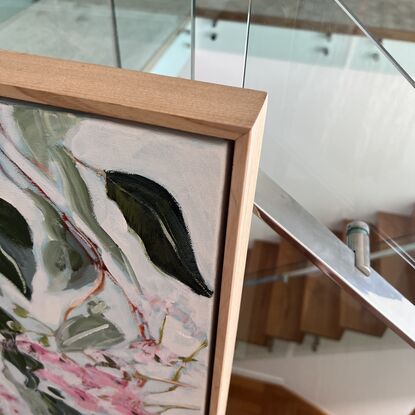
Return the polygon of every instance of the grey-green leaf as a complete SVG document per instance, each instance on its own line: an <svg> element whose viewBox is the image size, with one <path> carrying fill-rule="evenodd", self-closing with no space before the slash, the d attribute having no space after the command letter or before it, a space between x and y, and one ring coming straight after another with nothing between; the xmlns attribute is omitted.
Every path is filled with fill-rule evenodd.
<svg viewBox="0 0 415 415"><path fill-rule="evenodd" d="M48 200L37 194L31 191L28 191L36 205L42 212L47 233L50 240L42 247L43 258L44 264L50 278L49 288L53 291L58 291L64 289L77 289L93 281L97 276L97 271L94 267L91 258L89 258L83 246L75 239L64 225L58 213Z"/></svg>
<svg viewBox="0 0 415 415"><path fill-rule="evenodd" d="M116 202L131 229L136 232L143 242L149 258L155 265L165 273L177 279L190 288L196 293L210 298L213 293L204 280L199 270L193 249L190 236L179 205L173 196L161 185L143 176L113 171L107 171L106 176L107 196Z"/></svg>
<svg viewBox="0 0 415 415"><path fill-rule="evenodd" d="M33 251L33 245L31 232L29 226L24 218L17 209L8 202L0 198L0 273L17 287L22 294L28 299L31 300L32 288L31 284L36 270L36 266Z"/></svg>
<svg viewBox="0 0 415 415"><path fill-rule="evenodd" d="M116 326L102 315L98 314L92 314L86 317L84 316L76 316L64 322L59 328L56 333L56 341L61 350L66 352L73 351L81 351L87 348L92 348L101 350L105 350L125 340L124 336Z"/></svg>
<svg viewBox="0 0 415 415"><path fill-rule="evenodd" d="M32 157L39 163L45 166L49 165L49 147L63 140L68 131L78 122L78 118L70 113L66 113L21 106L16 106L14 110L14 118L21 133L22 138L30 151Z"/></svg>

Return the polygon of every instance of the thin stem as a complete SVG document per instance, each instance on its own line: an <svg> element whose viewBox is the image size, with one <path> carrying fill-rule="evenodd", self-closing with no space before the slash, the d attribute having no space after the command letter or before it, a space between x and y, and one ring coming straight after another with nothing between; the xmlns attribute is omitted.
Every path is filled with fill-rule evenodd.
<svg viewBox="0 0 415 415"><path fill-rule="evenodd" d="M167 319L167 313L164 318L161 326L159 332L159 339L157 343L159 345L161 344L164 336L164 332Z"/></svg>
<svg viewBox="0 0 415 415"><path fill-rule="evenodd" d="M179 357L179 359L183 362L182 364L176 371L171 379L174 382L178 382L181 376L182 371L184 370L187 364L188 363L192 362L198 353L202 350L207 347L208 343L205 339L192 354L186 357ZM168 391L159 392L155 392L155 394L161 394L173 391L179 386L174 385L167 390Z"/></svg>
<svg viewBox="0 0 415 415"><path fill-rule="evenodd" d="M175 409L194 410L200 410L200 407L192 405L178 405L168 404L170 405L162 404L149 404L143 403L147 407L154 407L163 408L159 411L155 413L160 414L167 412L169 410Z"/></svg>
<svg viewBox="0 0 415 415"><path fill-rule="evenodd" d="M176 387L195 388L195 386L170 379L166 379L152 376L148 376L137 372L137 376L147 381L154 381L168 384L173 385Z"/></svg>
<svg viewBox="0 0 415 415"><path fill-rule="evenodd" d="M93 295L94 295L102 290L105 284L105 272L102 270L100 270L99 275L92 288L83 296L75 300L66 311L64 315L64 320L66 321L69 317L69 316L73 311L75 309L79 306L85 302Z"/></svg>

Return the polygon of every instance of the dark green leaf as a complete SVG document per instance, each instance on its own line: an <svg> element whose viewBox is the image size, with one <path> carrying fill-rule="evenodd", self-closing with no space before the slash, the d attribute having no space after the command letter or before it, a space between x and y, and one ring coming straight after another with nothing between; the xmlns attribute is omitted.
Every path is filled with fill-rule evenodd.
<svg viewBox="0 0 415 415"><path fill-rule="evenodd" d="M0 198L0 273L15 285L24 296L30 300L32 292L31 285L36 268L34 256L32 251L33 245L30 229L26 221L16 208L6 201Z"/></svg>
<svg viewBox="0 0 415 415"><path fill-rule="evenodd" d="M35 371L44 367L40 362L28 355L19 351L13 340L4 344L3 345L2 355L4 359L5 359L12 364L26 377L25 382L25 386L30 389L34 389L38 386L39 382L38 377L34 373Z"/></svg>
<svg viewBox="0 0 415 415"><path fill-rule="evenodd" d="M51 386L48 386L48 390L54 394L56 396L62 399L64 399L64 397L61 392L57 389Z"/></svg>
<svg viewBox="0 0 415 415"><path fill-rule="evenodd" d="M16 208L6 201L0 198L0 232L4 237L18 245L24 247L28 248L32 248L33 245L32 240L30 229L24 217L20 214Z"/></svg>
<svg viewBox="0 0 415 415"><path fill-rule="evenodd" d="M189 233L179 205L172 195L163 187L155 182L142 176L112 171L107 171L106 176L107 196L116 202L128 224L138 235L142 240L150 260L165 273L177 279L189 287L196 293L210 298L213 293L207 286L198 268Z"/></svg>
<svg viewBox="0 0 415 415"><path fill-rule="evenodd" d="M6 254L0 251L0 273L2 274L18 288L20 292L26 296L28 295L30 300L31 292L27 285L25 280L17 264L12 261L10 257L6 256Z"/></svg>
<svg viewBox="0 0 415 415"><path fill-rule="evenodd" d="M17 320L5 310L4 309L0 307L0 334L4 337L8 339L14 339L16 334L10 327L10 323L17 323Z"/></svg>
<svg viewBox="0 0 415 415"><path fill-rule="evenodd" d="M43 400L48 406L48 415L81 415L81 413L76 410L68 405L62 400L54 397L42 391L37 391L41 396Z"/></svg>

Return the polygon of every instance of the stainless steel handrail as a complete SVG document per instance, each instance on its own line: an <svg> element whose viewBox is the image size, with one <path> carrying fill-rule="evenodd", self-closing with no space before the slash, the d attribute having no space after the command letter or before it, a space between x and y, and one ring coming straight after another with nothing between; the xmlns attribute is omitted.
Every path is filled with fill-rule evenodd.
<svg viewBox="0 0 415 415"><path fill-rule="evenodd" d="M371 269L370 277L367 277L355 267L355 259L353 251L330 231L327 227L320 223L286 192L261 171L258 180L255 200L254 213L277 233L288 240L306 255L311 262L322 272L359 301L365 304L394 331L415 349L415 306L373 269Z"/></svg>
<svg viewBox="0 0 415 415"><path fill-rule="evenodd" d="M264 270L260 270L262 274L269 274L259 278L245 281L244 286L248 287L253 286L279 281L287 280L288 278L299 277L316 273L320 273L320 269L315 266L307 266L288 271L278 274L275 272L278 268ZM407 261L407 259L397 251L397 248L389 248L373 252L370 255L370 259L373 260L384 258L397 255L402 256L404 261ZM410 243L402 245L399 247L401 251L410 252L415 251L415 243ZM412 263L409 264L412 266Z"/></svg>

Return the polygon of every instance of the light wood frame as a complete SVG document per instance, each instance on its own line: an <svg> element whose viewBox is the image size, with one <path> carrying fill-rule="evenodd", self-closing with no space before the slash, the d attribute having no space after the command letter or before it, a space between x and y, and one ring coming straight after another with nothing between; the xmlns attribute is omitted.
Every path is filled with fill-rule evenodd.
<svg viewBox="0 0 415 415"><path fill-rule="evenodd" d="M65 109L199 134L234 141L234 149L221 287L209 411L209 415L225 415L227 398L233 358L248 241L266 110L267 94L262 92L161 76L95 65L53 59L23 54L0 51L0 97L47 105Z"/></svg>

